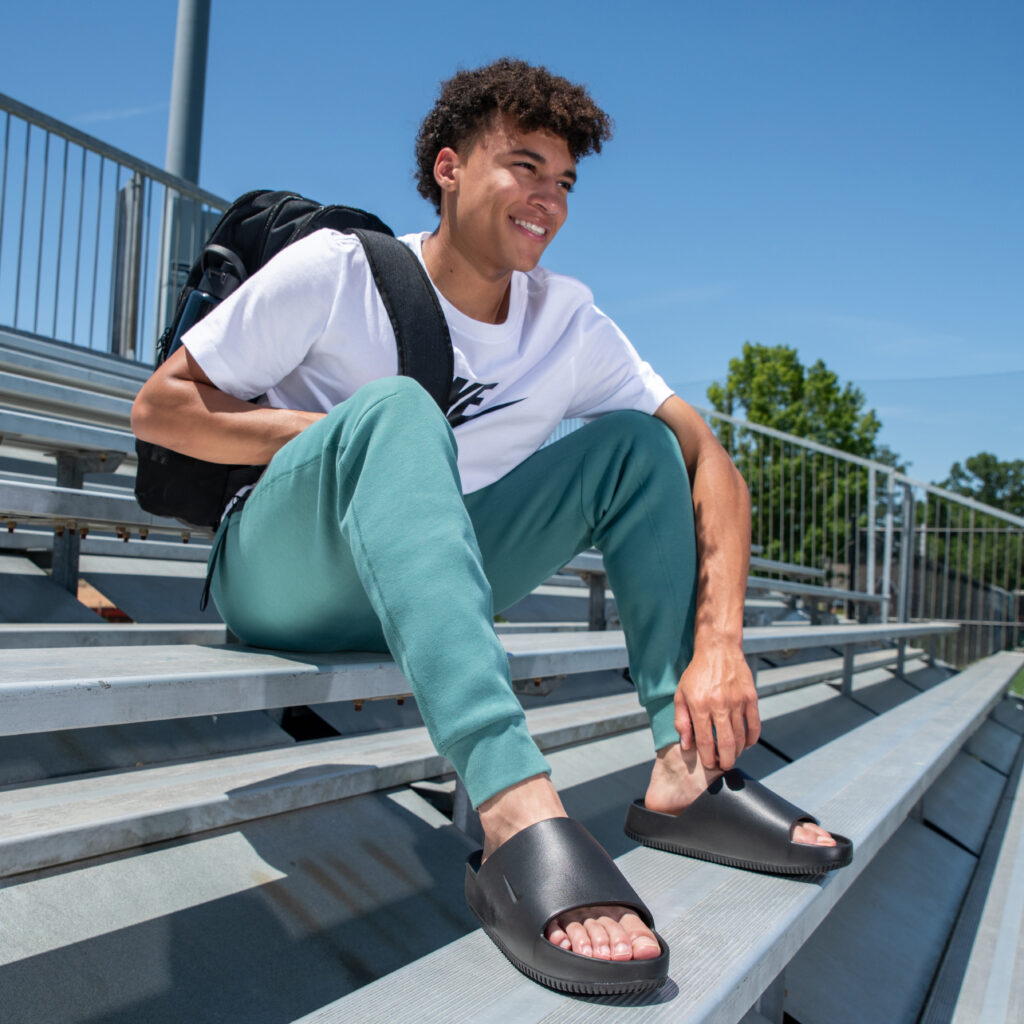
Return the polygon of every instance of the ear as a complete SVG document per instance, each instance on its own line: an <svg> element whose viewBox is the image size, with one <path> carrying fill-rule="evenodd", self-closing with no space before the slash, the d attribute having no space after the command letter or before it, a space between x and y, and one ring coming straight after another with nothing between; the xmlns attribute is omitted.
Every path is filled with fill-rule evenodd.
<svg viewBox="0 0 1024 1024"><path fill-rule="evenodd" d="M443 192L453 192L457 186L458 171L461 167L461 161L456 151L450 147L444 147L438 153L435 159L434 170L435 180Z"/></svg>

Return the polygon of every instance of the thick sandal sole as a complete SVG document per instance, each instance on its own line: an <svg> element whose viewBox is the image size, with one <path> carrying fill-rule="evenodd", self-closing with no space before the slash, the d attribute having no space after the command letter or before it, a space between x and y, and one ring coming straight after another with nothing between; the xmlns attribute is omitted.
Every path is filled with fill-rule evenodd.
<svg viewBox="0 0 1024 1024"><path fill-rule="evenodd" d="M724 865L762 873L794 877L815 878L849 865L852 861L852 848L848 848L848 856L841 860L830 864L809 866L791 865L773 865L715 854L706 851L682 847L676 844L641 835L627 826L624 830L627 836L642 845L662 851Z"/></svg>
<svg viewBox="0 0 1024 1024"><path fill-rule="evenodd" d="M545 986L570 995L586 995L597 996L631 994L637 994L656 990L664 984L666 978L628 982L575 982L546 975L515 957L505 946L499 937L481 922L482 929L513 967L534 981ZM611 964L614 961L598 961Z"/></svg>

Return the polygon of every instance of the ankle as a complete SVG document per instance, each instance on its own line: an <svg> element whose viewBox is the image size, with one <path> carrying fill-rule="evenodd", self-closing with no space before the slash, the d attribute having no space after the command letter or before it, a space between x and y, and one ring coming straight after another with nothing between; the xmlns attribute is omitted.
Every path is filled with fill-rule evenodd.
<svg viewBox="0 0 1024 1024"><path fill-rule="evenodd" d="M484 859L508 839L523 829L540 821L556 817L565 817L566 813L556 790L547 775L537 775L510 786L482 803L478 809L481 823L485 835Z"/></svg>
<svg viewBox="0 0 1024 1024"><path fill-rule="evenodd" d="M685 752L679 743L674 743L658 750L644 804L650 809L666 813L678 813L688 806L716 779L722 775L721 769L706 769L702 763L695 748Z"/></svg>

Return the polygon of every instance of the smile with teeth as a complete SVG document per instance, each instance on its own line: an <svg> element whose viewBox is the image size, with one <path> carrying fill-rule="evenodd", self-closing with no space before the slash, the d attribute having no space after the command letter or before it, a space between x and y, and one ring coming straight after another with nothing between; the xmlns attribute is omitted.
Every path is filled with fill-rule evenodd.
<svg viewBox="0 0 1024 1024"><path fill-rule="evenodd" d="M525 230L536 237L541 238L545 237L547 233L547 229L535 224L522 220L513 217L513 223Z"/></svg>

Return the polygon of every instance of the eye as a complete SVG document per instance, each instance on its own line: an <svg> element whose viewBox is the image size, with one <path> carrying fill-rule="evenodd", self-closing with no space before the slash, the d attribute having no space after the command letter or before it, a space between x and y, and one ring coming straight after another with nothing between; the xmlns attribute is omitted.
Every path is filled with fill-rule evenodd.
<svg viewBox="0 0 1024 1024"><path fill-rule="evenodd" d="M567 193L571 193L575 191L575 186L573 182L567 179L559 180L559 187L563 189Z"/></svg>

